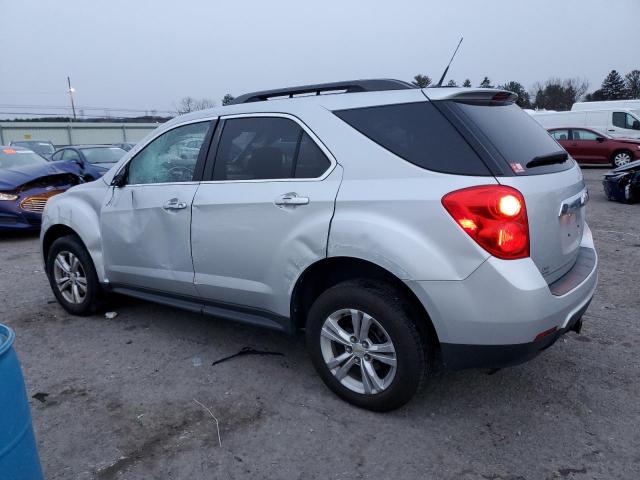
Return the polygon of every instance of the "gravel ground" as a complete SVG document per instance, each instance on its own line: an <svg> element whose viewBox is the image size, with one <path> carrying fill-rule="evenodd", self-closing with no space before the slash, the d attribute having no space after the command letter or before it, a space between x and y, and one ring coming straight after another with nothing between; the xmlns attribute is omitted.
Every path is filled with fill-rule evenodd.
<svg viewBox="0 0 640 480"><path fill-rule="evenodd" d="M492 479L640 479L640 295L640 205L627 206L606 201L599 181L603 170L584 170L591 193L588 217L600 255L599 288L586 316L582 335L570 333L533 361L489 375L483 370L437 373L409 405L389 414L377 414L359 410L337 399L320 381L310 363L301 340L135 300L117 299L108 308L119 313L114 319L104 319L104 313L86 318L70 317L55 303L42 269L36 235L6 235L0 238L1 320L17 332L16 348L21 360L30 397L39 392L48 394L44 402L30 398L34 425L44 471L48 479L191 479L234 478L321 479L385 478ZM244 356L213 366L212 362L246 347L282 353L268 356ZM220 445L214 416L219 421Z"/></svg>

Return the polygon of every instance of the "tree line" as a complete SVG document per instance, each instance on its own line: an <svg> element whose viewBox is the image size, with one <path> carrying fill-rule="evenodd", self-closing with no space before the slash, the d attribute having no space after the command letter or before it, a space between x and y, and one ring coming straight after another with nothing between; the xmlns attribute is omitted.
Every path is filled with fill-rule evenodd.
<svg viewBox="0 0 640 480"><path fill-rule="evenodd" d="M582 100L586 101L613 100L640 99L640 70L635 69L623 76L614 69L605 77L600 87L588 94L589 82L578 77L563 79L555 77L542 82L536 82L529 92L520 82L512 80L495 87L489 77L485 76L478 86L484 88L497 88L513 92L518 96L517 104L523 108L532 108L552 110L570 110L573 103ZM421 88L425 88L434 85L430 76L418 73L413 79L411 83ZM472 87L471 79L466 78L461 87ZM455 80L449 80L446 87L454 87L458 86Z"/></svg>
<svg viewBox="0 0 640 480"><path fill-rule="evenodd" d="M614 69L605 78L600 87L588 94L589 82L579 77L562 79L557 77L553 77L543 82L535 82L529 91L520 82L513 80L500 84L494 85L491 79L486 76L478 83L478 87L503 89L514 93L518 96L516 103L523 108L543 109L560 111L569 110L574 103L581 100L587 101L610 100L640 99L640 69L635 69L623 76ZM176 108L179 115L216 106L216 102L208 98L197 99L190 97L183 97ZM416 74L411 83L420 88L425 88L434 86L432 78L424 74ZM235 97L228 93L220 100L223 106L231 103ZM460 86L468 88L472 87L472 81L467 77ZM451 78L444 86L449 87L459 87L458 83Z"/></svg>

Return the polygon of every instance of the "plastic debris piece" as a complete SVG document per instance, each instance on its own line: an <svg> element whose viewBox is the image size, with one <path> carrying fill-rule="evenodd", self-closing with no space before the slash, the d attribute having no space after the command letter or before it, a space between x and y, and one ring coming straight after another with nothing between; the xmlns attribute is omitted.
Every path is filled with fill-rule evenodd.
<svg viewBox="0 0 640 480"><path fill-rule="evenodd" d="M112 312L106 312L105 314L105 318L108 319L113 319L118 316L118 313L114 311L110 311Z"/></svg>

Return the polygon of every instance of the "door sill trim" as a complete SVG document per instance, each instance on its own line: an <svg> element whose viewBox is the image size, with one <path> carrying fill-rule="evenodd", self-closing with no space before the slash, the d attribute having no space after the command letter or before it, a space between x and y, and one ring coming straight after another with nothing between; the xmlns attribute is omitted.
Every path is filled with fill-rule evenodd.
<svg viewBox="0 0 640 480"><path fill-rule="evenodd" d="M105 285L109 291L151 302L174 307L193 312L255 326L291 333L292 328L290 319L269 311L229 303L209 301L204 299L143 288L120 284Z"/></svg>

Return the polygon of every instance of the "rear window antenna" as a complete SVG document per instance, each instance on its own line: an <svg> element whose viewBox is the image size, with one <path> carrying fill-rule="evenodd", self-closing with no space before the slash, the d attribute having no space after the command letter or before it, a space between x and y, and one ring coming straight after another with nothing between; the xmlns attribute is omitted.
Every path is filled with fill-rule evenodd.
<svg viewBox="0 0 640 480"><path fill-rule="evenodd" d="M437 87L441 87L451 64L463 40L462 36L452 56L443 73L437 85Z"/></svg>

